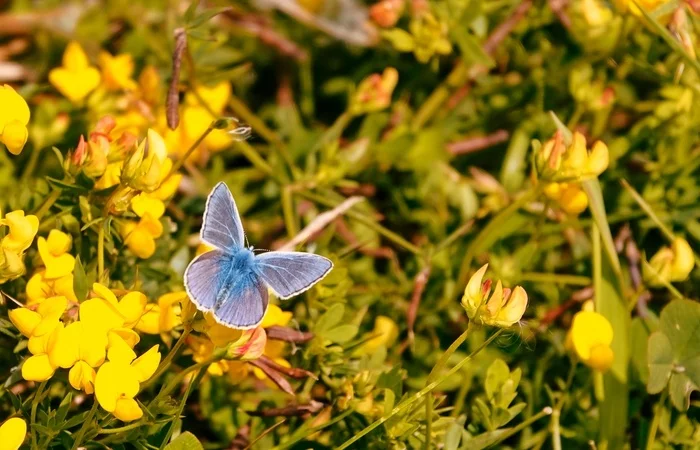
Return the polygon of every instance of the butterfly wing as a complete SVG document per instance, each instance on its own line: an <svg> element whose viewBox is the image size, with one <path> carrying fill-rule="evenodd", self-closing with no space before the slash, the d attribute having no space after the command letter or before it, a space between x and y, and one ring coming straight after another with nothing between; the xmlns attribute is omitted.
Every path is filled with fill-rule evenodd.
<svg viewBox="0 0 700 450"><path fill-rule="evenodd" d="M327 275L333 267L333 263L325 257L313 254L301 252L281 252L273 251L257 255L255 259L255 269L265 283L281 298L285 299L296 295L307 290Z"/></svg>
<svg viewBox="0 0 700 450"><path fill-rule="evenodd" d="M230 191L224 182L220 182L214 188L208 197L203 218L203 222L201 230L201 240L223 251L231 253L235 250L244 246L244 233L240 217L234 200Z"/></svg>
<svg viewBox="0 0 700 450"><path fill-rule="evenodd" d="M267 289L258 275L253 273L242 274L235 268L229 275L227 284L219 295L219 299L213 310L214 317L217 322L228 327L239 329L249 329L257 326L261 323L268 306L268 293Z"/></svg>
<svg viewBox="0 0 700 450"><path fill-rule="evenodd" d="M222 252L218 250L212 250L195 257L185 270L184 279L185 287L189 297L199 310L206 312L213 310L216 304L218 294L224 286L231 271L231 266L230 259Z"/></svg>

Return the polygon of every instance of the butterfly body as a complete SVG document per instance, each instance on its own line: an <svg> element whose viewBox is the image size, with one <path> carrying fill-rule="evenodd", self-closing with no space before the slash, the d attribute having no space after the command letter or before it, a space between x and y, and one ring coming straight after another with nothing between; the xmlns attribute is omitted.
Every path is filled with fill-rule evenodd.
<svg viewBox="0 0 700 450"><path fill-rule="evenodd" d="M268 305L268 286L280 297L285 299L306 291L329 273L333 266L331 261L322 256L300 252L268 252L258 255L253 252L253 247L245 247L243 229L233 197L225 184L219 183L212 191L207 201L200 238L215 249L196 257L185 270L185 286L190 298L200 310L212 313L216 321L231 328L246 329L256 327L262 320Z"/></svg>

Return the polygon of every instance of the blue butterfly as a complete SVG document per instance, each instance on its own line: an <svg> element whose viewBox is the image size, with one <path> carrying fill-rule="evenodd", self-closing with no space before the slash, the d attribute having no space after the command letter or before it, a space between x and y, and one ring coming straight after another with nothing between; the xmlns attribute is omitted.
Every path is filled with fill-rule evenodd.
<svg viewBox="0 0 700 450"><path fill-rule="evenodd" d="M243 245L245 237L237 207L230 191L224 182L220 182L214 188L207 199L200 236L202 241L216 248L198 256L188 266L184 274L186 291L199 310L212 313L218 323L236 329L250 329L260 324L268 306L268 287L272 289L279 298L286 299L306 291L328 274L333 267L333 263L327 258L309 253L272 251L255 255L252 247L247 248Z"/></svg>

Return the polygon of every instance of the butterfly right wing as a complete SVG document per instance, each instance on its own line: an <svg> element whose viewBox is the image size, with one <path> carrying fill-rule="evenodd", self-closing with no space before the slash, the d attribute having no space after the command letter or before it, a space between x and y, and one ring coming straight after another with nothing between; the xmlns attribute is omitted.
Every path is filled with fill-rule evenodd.
<svg viewBox="0 0 700 450"><path fill-rule="evenodd" d="M213 250L204 253L194 258L185 270L184 279L185 288L188 295L197 308L205 312L212 311L216 305L217 300L220 290L224 287L231 272L230 259L222 252L218 250Z"/></svg>
<svg viewBox="0 0 700 450"><path fill-rule="evenodd" d="M243 247L245 242L245 238L240 216L231 193L225 183L220 182L213 189L207 199L200 236L202 241L215 247L216 248L225 252L231 253L236 249Z"/></svg>
<svg viewBox="0 0 700 450"><path fill-rule="evenodd" d="M268 306L268 291L260 277L253 273L242 274L235 270L228 278L228 283L219 295L219 300L212 311L216 322L228 327L238 329L250 329L259 325L262 321Z"/></svg>

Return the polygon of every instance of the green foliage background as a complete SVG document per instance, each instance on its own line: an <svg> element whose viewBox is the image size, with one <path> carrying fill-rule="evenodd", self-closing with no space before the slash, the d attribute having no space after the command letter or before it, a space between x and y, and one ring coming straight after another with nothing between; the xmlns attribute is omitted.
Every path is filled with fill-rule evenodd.
<svg viewBox="0 0 700 450"><path fill-rule="evenodd" d="M444 28L423 38L430 44L442 34L450 41L451 52L420 62L396 33L373 26L375 38L346 18L365 7L356 1L284 2L204 2L193 9L181 1L114 2L96 4L16 1L4 9L2 21L23 13L35 16L31 26L19 32L31 46L15 58L33 74L20 90L33 109L29 146L17 159L0 151L0 207L36 211L52 189L46 177L63 177L51 146L65 154L98 118L60 103L41 100L52 92L45 73L59 62L66 40L77 39L92 56L101 48L134 56L138 70L150 63L168 80L176 27L186 27L191 60L184 67L181 86L229 80L234 92L225 112L252 126L252 139L236 142L187 174L193 187L176 198L167 220L174 233L158 241L157 254L146 261L136 260L117 239L108 243L110 276L128 286L137 278L150 298L182 287L182 272L194 253L187 239L197 232L206 194L217 181L226 181L235 195L251 244L270 249L293 237L319 213L331 209L352 194L367 198L314 237L309 249L333 258L337 267L318 289L280 305L294 314L293 327L316 334L312 341L295 345L288 361L316 376L293 382L295 397L248 382L234 386L224 377L205 377L190 398L176 429L190 432L208 448L337 448L420 390L441 354L468 326L459 300L468 277L487 261L493 277L508 286L524 285L531 302L520 326L506 332L437 388L430 443L443 448L590 448L699 448L698 402L692 393L700 384L700 326L698 272L668 288L648 288L638 276L642 266L667 240L662 227L696 245L700 238L698 168L700 164L700 65L695 57L700 23L691 2L669 1L650 14L634 15L606 2L571 0L555 11L555 1L449 0L424 3ZM546 198L533 192L532 139L547 141L557 129L578 130L609 145L611 163L600 179L585 182L590 208L579 216L542 213ZM572 317L588 297L613 324L615 364L604 376L573 362L563 345ZM427 442L425 409L420 401L371 431L351 448L419 448ZM79 191L65 193L52 212L66 211L76 222L54 222L72 233L89 281L95 281L95 233L78 231L86 221ZM351 112L358 84L367 76L393 66L400 74L388 108L361 114ZM400 326L397 344L358 358L353 352L370 335L376 315L390 316ZM249 414L314 401L330 408L326 423L315 421L318 411L285 417ZM17 382L14 333L1 337L2 376L8 388ZM149 436L164 432L155 424L131 430L114 447L148 448ZM331 22L337 34L347 26L368 40L362 45L350 44L317 28L319 17ZM484 342L494 331L478 328L448 362L451 367ZM60 111L71 115L67 132L53 135L50 129ZM0 404L5 416L23 399L4 389ZM182 434L168 448L197 448L190 434ZM2 287L5 292L20 299L25 285L19 280ZM395 28L410 30L411 5L407 5ZM22 176L35 151L43 153L31 177ZM356 410L365 397L379 411L368 415ZM175 415L176 398L153 413ZM311 25L297 8L316 8ZM0 30L0 43L17 37ZM192 361L184 355L177 364L184 368ZM72 417L84 411L73 404ZM690 47L678 38L689 35Z"/></svg>

